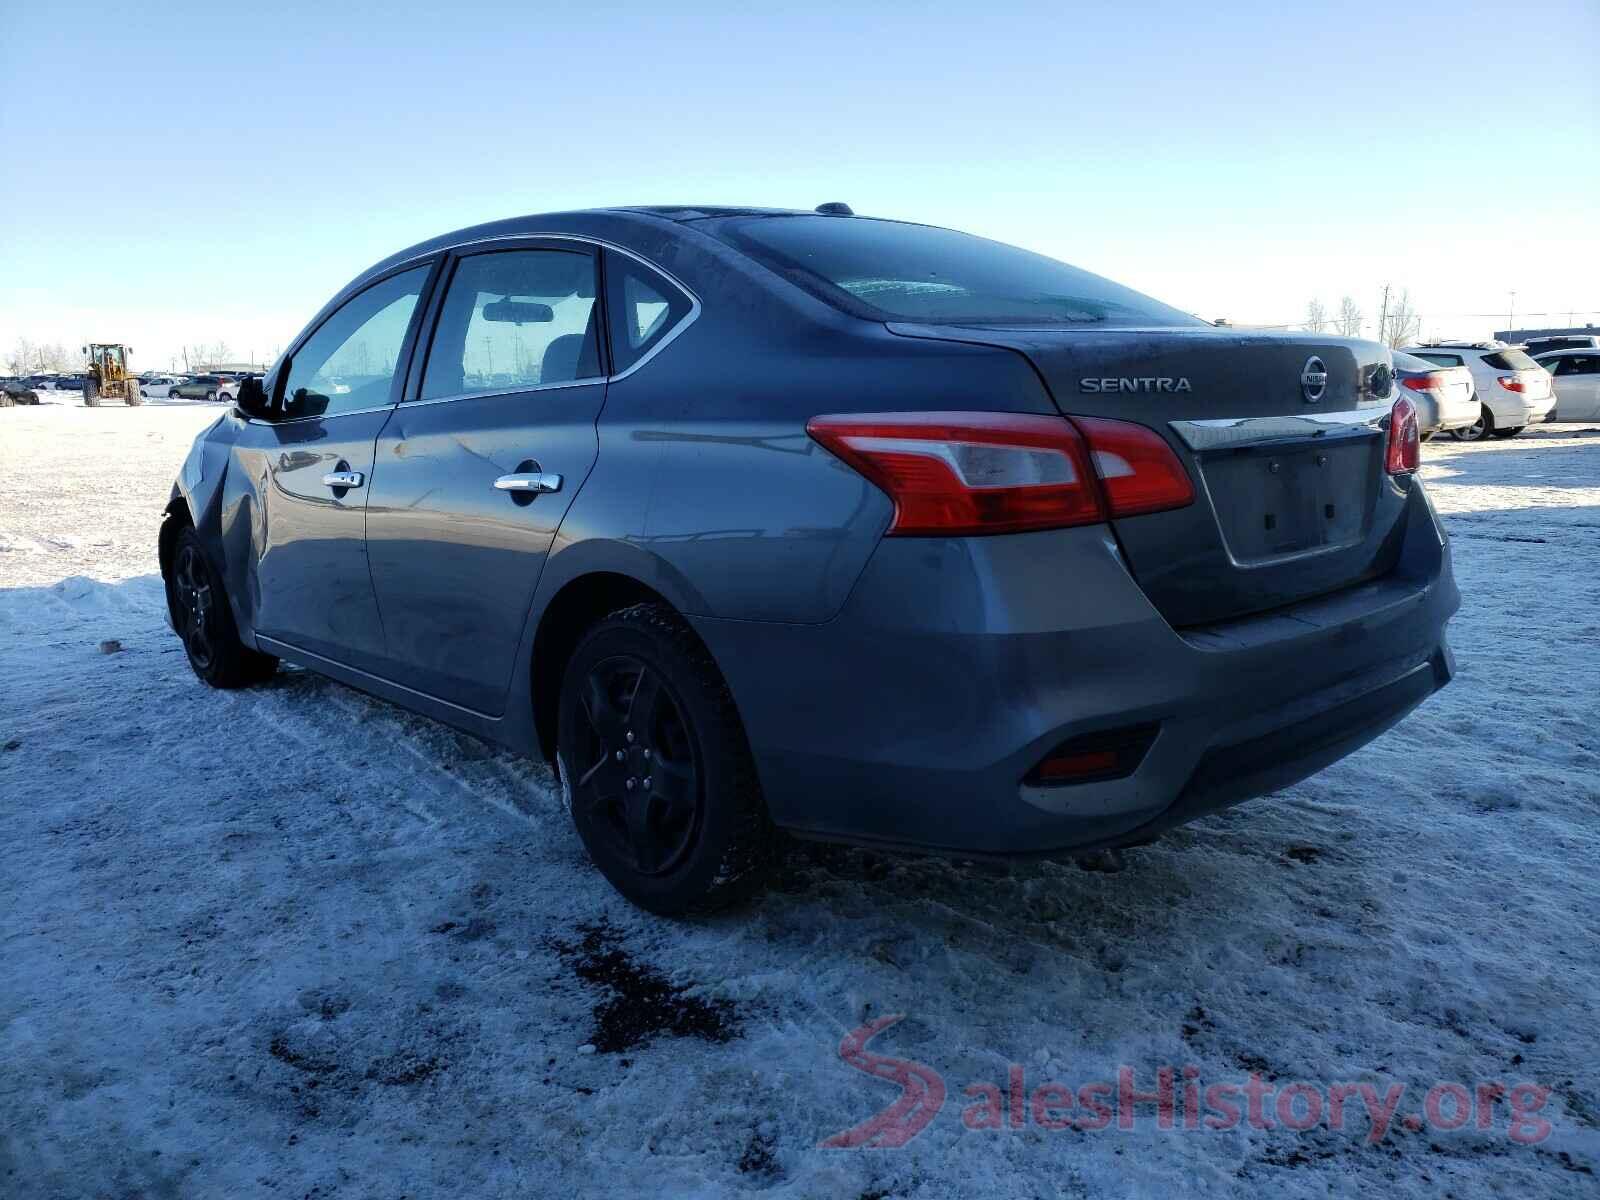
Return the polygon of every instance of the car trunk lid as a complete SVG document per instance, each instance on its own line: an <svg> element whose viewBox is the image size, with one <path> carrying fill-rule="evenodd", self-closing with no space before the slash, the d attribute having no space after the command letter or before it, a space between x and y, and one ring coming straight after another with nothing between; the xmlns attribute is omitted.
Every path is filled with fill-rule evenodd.
<svg viewBox="0 0 1600 1200"><path fill-rule="evenodd" d="M1159 431L1180 457L1196 485L1196 502L1186 508L1114 520L1113 527L1131 570L1152 603L1176 628L1200 625L1278 607L1376 578L1391 569L1397 556L1405 489L1384 472L1386 417L1395 399L1389 353L1379 344L1339 338L1212 329L1029 329L892 324L889 329L902 335L1010 347L1031 361L1063 414L1133 421Z"/></svg>

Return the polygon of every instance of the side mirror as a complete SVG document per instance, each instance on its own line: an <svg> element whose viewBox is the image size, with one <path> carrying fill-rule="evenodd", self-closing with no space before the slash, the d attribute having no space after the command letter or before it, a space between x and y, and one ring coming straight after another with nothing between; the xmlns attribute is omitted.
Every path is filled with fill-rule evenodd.
<svg viewBox="0 0 1600 1200"><path fill-rule="evenodd" d="M246 378L240 382L234 402L234 408L238 413L246 418L267 419L270 414L270 404L269 399L261 381L253 378Z"/></svg>

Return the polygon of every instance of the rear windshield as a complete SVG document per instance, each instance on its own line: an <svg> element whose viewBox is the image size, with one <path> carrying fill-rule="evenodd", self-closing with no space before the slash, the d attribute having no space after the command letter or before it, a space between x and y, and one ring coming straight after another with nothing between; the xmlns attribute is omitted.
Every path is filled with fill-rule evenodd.
<svg viewBox="0 0 1600 1200"><path fill-rule="evenodd" d="M1030 251L946 229L880 220L800 215L745 218L719 223L713 231L744 252L837 307L874 319L933 323L1073 326L1206 325L1203 321L1108 280Z"/></svg>
<svg viewBox="0 0 1600 1200"><path fill-rule="evenodd" d="M1537 368L1538 364L1522 350L1511 348L1484 355L1482 361L1492 369L1517 371Z"/></svg>

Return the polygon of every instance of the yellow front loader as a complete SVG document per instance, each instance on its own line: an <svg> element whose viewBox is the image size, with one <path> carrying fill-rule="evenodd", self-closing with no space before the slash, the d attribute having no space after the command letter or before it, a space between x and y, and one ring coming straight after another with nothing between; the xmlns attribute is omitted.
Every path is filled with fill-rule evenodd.
<svg viewBox="0 0 1600 1200"><path fill-rule="evenodd" d="M142 403L139 381L129 371L127 361L130 348L120 344L90 344L82 349L89 359L83 391L83 402L86 407L96 407L104 400L120 400L129 406L137 406Z"/></svg>

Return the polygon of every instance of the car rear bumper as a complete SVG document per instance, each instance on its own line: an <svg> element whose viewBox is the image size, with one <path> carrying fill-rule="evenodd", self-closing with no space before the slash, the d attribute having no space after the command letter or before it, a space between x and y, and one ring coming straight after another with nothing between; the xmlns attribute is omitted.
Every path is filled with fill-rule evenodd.
<svg viewBox="0 0 1600 1200"><path fill-rule="evenodd" d="M1439 402L1438 409L1439 430L1446 431L1472 427L1481 417L1481 405L1476 398L1470 397L1466 400L1457 402Z"/></svg>
<svg viewBox="0 0 1600 1200"><path fill-rule="evenodd" d="M823 625L797 625L701 618L693 621L727 676L746 726L770 810L777 824L802 835L973 855L1038 856L1124 843L1302 779L1376 737L1449 680L1454 670L1443 627L1459 603L1444 536L1420 486L1412 487L1398 566L1385 578L1275 612L1199 629L1176 631L1149 605L1104 527L971 539L885 539L840 614ZM1105 782L1036 787L1022 781L1052 749L1068 739L1154 725L1155 738L1132 774Z"/></svg>

